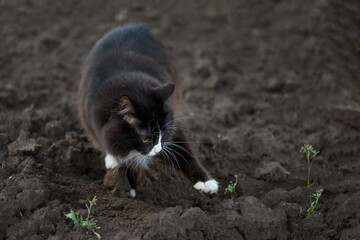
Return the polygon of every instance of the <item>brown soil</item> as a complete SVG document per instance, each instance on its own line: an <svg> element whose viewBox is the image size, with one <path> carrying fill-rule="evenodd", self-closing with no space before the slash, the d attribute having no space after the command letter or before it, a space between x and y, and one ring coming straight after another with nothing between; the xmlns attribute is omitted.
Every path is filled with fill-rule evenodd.
<svg viewBox="0 0 360 240"><path fill-rule="evenodd" d="M86 200L95 196L99 199L93 213L101 229L97 232L105 239L357 239L360 235L360 30L360 6L358 1L311 1L142 1L42 1L0 1L0 30L2 41L0 51L0 239L96 239L96 235L86 235L85 230L77 229L63 215L71 209L78 209L84 212ZM221 185L218 196L208 196L198 193L183 176L171 167L156 163L141 181L136 200L125 195L129 188L122 174L106 174L102 154L92 148L79 125L76 110L76 95L81 65L90 48L99 37L110 28L129 22L148 22L157 36L168 46L175 57L184 83L184 125L198 157ZM307 161L298 151L303 143L309 143L322 152L312 163L312 179L315 184L310 190L306 188ZM309 203L309 195L319 188L324 188L319 211L307 217L298 217L300 205L305 209ZM224 189L236 173L240 177L235 201L223 194Z"/></svg>

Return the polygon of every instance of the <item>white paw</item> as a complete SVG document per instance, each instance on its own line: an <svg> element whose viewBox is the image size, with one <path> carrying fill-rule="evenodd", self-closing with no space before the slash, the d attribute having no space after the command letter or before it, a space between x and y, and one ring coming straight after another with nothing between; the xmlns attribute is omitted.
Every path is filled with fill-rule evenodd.
<svg viewBox="0 0 360 240"><path fill-rule="evenodd" d="M115 157L109 154L107 154L105 158L105 165L106 169L112 169L114 168L119 164Z"/></svg>
<svg viewBox="0 0 360 240"><path fill-rule="evenodd" d="M129 194L131 198L135 198L136 196L136 190L134 189L130 189L130 190Z"/></svg>
<svg viewBox="0 0 360 240"><path fill-rule="evenodd" d="M206 193L212 194L213 193L217 193L218 189L218 182L216 180L212 179L205 182L200 182L202 181L197 182L193 187L198 190L203 192Z"/></svg>

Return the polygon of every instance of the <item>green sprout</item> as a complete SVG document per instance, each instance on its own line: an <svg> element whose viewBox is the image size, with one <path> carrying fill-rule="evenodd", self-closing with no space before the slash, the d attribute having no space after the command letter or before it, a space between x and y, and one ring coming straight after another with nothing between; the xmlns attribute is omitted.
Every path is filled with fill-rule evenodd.
<svg viewBox="0 0 360 240"><path fill-rule="evenodd" d="M313 183L310 183L310 177L311 167L311 163L312 159L316 157L319 152L320 151L316 151L312 146L308 144L304 144L304 146L300 148L300 153L305 153L307 159L308 165L307 185L308 188L311 188L313 185Z"/></svg>
<svg viewBox="0 0 360 240"><path fill-rule="evenodd" d="M96 224L96 220L93 219L91 215L91 210L94 205L96 205L96 196L91 200L92 201L88 200L90 205L85 204L87 209L87 216L84 220L84 216L80 215L79 211L75 212L72 208L70 211L70 213L64 215L68 218L72 220L73 220L75 228L76 227L85 227L89 230L93 232L97 237L99 235L95 231L101 228ZM86 233L88 234L88 230Z"/></svg>
<svg viewBox="0 0 360 240"><path fill-rule="evenodd" d="M236 180L234 184L231 180L228 186L225 190L224 194L228 194L227 193L231 194L231 199L235 199L237 196L236 191L236 187L238 183L238 177L236 174L235 177Z"/></svg>
<svg viewBox="0 0 360 240"><path fill-rule="evenodd" d="M310 205L308 209L307 210L305 215L308 216L312 213L318 211L321 204L319 202L319 198L320 198L323 191L323 189L320 189L311 195L310 196ZM302 211L302 207L300 207L300 211L299 215L301 215Z"/></svg>

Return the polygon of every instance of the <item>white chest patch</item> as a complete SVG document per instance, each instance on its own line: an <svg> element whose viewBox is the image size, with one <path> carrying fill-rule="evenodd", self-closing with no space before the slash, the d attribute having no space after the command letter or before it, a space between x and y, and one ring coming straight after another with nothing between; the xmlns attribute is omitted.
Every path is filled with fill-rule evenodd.
<svg viewBox="0 0 360 240"><path fill-rule="evenodd" d="M139 152L135 150L130 151L130 152L127 156L123 157L115 157L107 152L105 159L105 163L106 169L112 169L120 165L124 164L128 166L132 166L136 167L140 166L146 168L148 168L149 163L151 159L162 151L162 137L161 133L160 133L158 141L156 144L147 155L143 155Z"/></svg>
<svg viewBox="0 0 360 240"><path fill-rule="evenodd" d="M143 155L139 152L135 150L132 150L127 156L123 157L115 157L107 152L105 159L105 165L106 169L112 169L116 167L120 166L124 164L128 166L135 166L133 167L141 166L147 168L148 168L148 161L150 157Z"/></svg>
<svg viewBox="0 0 360 240"><path fill-rule="evenodd" d="M105 161L105 165L106 169L112 169L119 165L119 164L115 157L110 154L106 154Z"/></svg>

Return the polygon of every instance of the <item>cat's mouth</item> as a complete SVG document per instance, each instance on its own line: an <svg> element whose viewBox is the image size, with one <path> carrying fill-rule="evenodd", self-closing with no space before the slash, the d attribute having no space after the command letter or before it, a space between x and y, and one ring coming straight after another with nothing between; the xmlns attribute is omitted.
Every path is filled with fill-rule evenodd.
<svg viewBox="0 0 360 240"><path fill-rule="evenodd" d="M158 143L158 144L154 146L148 154L148 156L153 157L161 153L162 149L161 143Z"/></svg>
<svg viewBox="0 0 360 240"><path fill-rule="evenodd" d="M151 157L158 155L162 150L162 144L161 139L162 141L162 136L160 132L158 142L156 145L155 144L148 154L148 156L152 156Z"/></svg>

